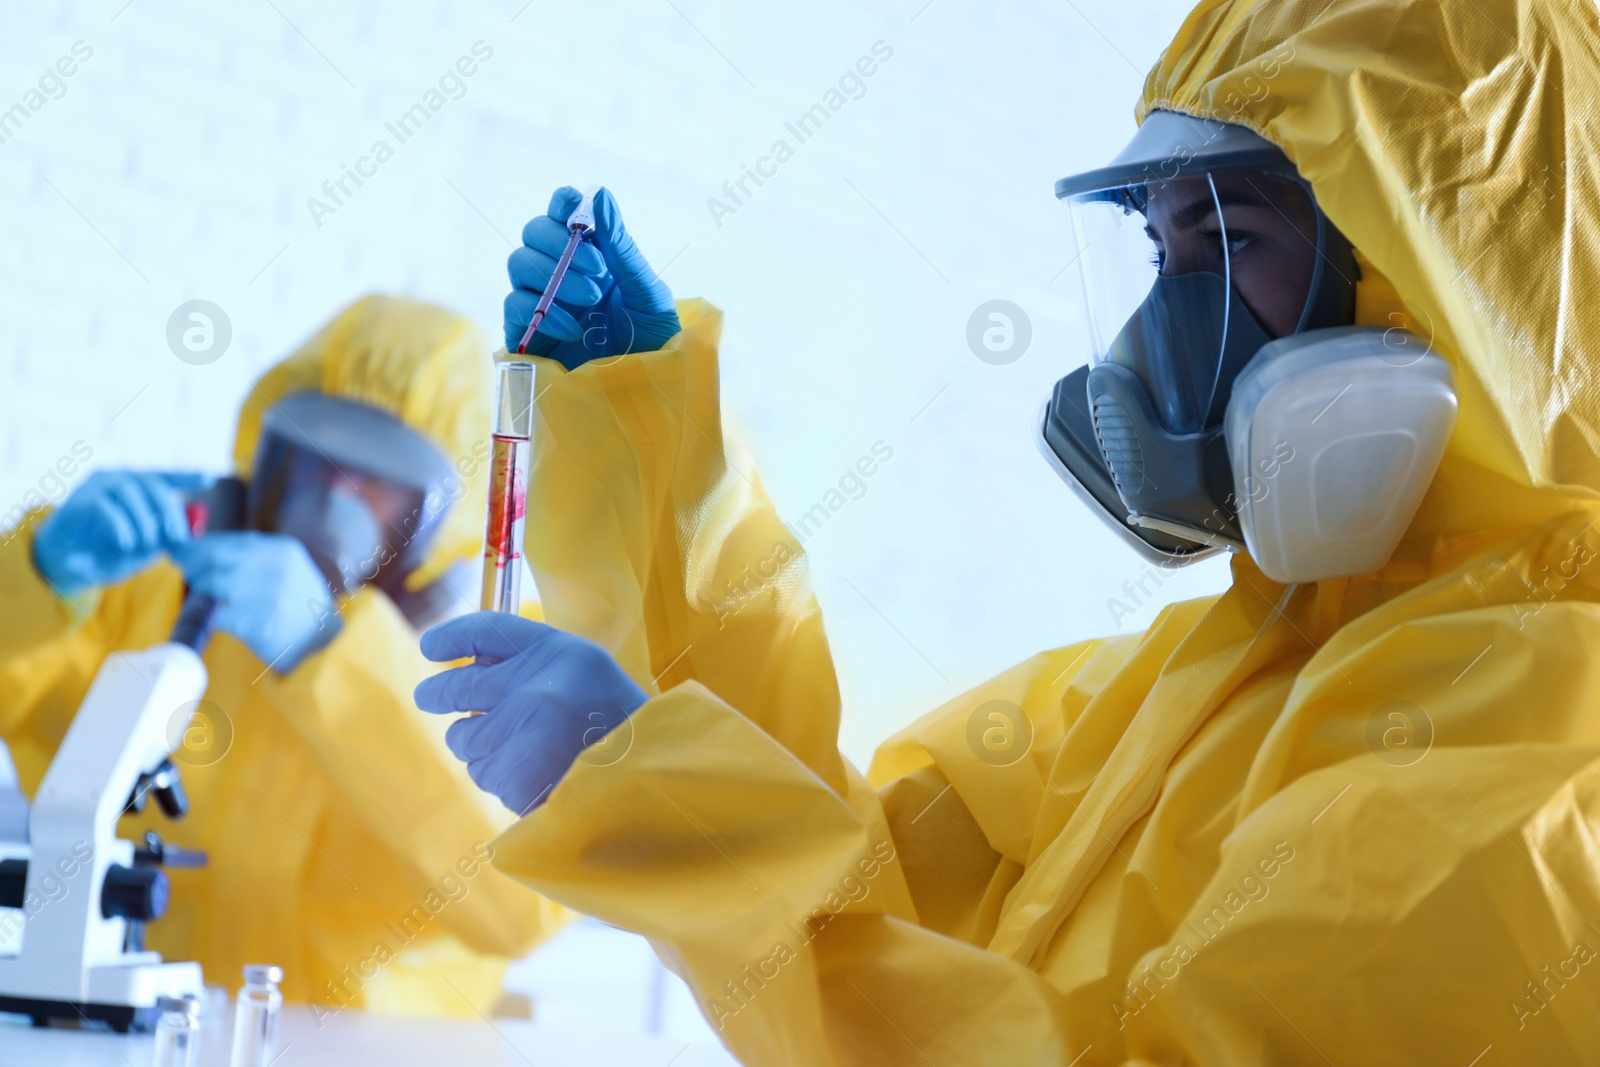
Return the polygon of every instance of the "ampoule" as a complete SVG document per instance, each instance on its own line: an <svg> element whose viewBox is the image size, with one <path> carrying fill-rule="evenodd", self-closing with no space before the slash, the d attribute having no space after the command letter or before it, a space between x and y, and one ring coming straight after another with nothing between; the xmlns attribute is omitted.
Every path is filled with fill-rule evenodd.
<svg viewBox="0 0 1600 1067"><path fill-rule="evenodd" d="M200 1045L199 1000L192 995L181 998L159 997L157 1003L159 1017L155 1031L152 1067L198 1067Z"/></svg>
<svg viewBox="0 0 1600 1067"><path fill-rule="evenodd" d="M283 976L282 969L275 965L245 965L243 972L245 984L237 999L231 1061L232 1067L268 1067L276 1054L280 1016L283 998L278 986Z"/></svg>

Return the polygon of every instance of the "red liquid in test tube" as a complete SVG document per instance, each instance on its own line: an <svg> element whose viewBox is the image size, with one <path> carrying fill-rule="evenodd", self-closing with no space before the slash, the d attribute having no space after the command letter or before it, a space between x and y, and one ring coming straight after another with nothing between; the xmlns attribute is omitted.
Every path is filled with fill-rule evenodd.
<svg viewBox="0 0 1600 1067"><path fill-rule="evenodd" d="M481 609L517 614L519 609L527 483L531 445L533 381L535 371L530 363L512 361L500 363L492 444L491 475L487 516Z"/></svg>

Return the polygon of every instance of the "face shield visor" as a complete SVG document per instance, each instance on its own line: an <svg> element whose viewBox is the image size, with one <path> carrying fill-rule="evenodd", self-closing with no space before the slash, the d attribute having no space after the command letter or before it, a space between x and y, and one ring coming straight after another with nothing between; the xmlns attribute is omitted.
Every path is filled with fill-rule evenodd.
<svg viewBox="0 0 1600 1067"><path fill-rule="evenodd" d="M369 406L316 393L298 393L281 399L266 411L249 491L249 522L256 529L293 536L303 543L335 593L348 595L367 583L400 593L406 575L422 562L448 508L449 464L430 442L392 417Z"/></svg>
<svg viewBox="0 0 1600 1067"><path fill-rule="evenodd" d="M1193 434L1221 423L1234 377L1266 342L1304 329L1317 255L1317 214L1308 191L1294 178L1260 171L1234 171L1124 186L1067 201L1081 257L1082 302L1091 337L1090 365L1116 364L1132 372L1145 385L1162 426L1173 434Z"/></svg>
<svg viewBox="0 0 1600 1067"><path fill-rule="evenodd" d="M1059 181L1056 191L1069 210L1078 256L1081 302L1089 334L1088 365L1059 382L1041 422L1047 457L1120 533L1149 558L1173 563L1242 544L1223 425L1234 381L1262 348L1276 338L1352 321L1355 270L1350 247L1319 211L1309 188L1275 146L1241 128L1158 111L1150 116L1130 147L1107 168Z"/></svg>

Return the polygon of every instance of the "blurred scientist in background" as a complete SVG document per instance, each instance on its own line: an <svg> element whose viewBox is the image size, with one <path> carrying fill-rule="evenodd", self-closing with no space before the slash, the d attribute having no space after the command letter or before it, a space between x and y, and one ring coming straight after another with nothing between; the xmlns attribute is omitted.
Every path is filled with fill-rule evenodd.
<svg viewBox="0 0 1600 1067"><path fill-rule="evenodd" d="M93 475L57 509L33 512L0 552L0 729L30 795L37 787L99 665L109 653L165 641L187 590L218 598L217 633L205 653L210 689L175 754L193 809L181 823L141 817L171 843L209 853L207 868L173 869L170 913L148 928L149 943L171 958L198 960L212 982L232 983L246 962L280 963L286 996L333 1012L350 1006L395 1013L474 1016L496 1002L504 967L559 922L559 911L488 867L489 844L508 820L472 784L442 743L442 729L411 711L411 690L431 669L417 651L417 629L469 607L478 583L491 385L487 348L468 320L435 306L371 296L350 307L253 386L240 415L233 456L245 485L232 528L192 537L184 509L192 499L224 500L198 475L105 471Z"/></svg>

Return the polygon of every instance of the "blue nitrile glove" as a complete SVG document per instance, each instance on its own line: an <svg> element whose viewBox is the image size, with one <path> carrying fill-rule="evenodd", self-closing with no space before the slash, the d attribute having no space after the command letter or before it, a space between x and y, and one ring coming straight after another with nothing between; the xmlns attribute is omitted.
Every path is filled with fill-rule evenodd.
<svg viewBox="0 0 1600 1067"><path fill-rule="evenodd" d="M63 504L40 523L34 534L33 559L39 574L62 595L70 595L88 587L116 583L147 567L163 552L185 545L190 538L184 511L184 492L204 486L206 479L202 475L127 471L94 472Z"/></svg>
<svg viewBox="0 0 1600 1067"><path fill-rule="evenodd" d="M679 332L680 326L670 288L655 274L624 227L616 202L607 188L600 188L594 200L595 228L592 241L580 245L549 311L528 347L528 353L554 358L571 370L587 361L613 355L657 350ZM524 245L510 255L508 270L513 289L504 302L506 349L514 354L570 236L564 223L583 199L580 191L564 186L553 194L548 215L532 219L523 230Z"/></svg>
<svg viewBox="0 0 1600 1067"><path fill-rule="evenodd" d="M472 780L520 816L540 804L588 746L603 747L617 742L607 736L648 698L605 649L589 641L538 622L503 613L485 611L453 619L428 630L421 639L422 654L433 662L446 662L475 655L479 661L429 677L417 686L414 697L420 709L434 713L481 711L485 714L458 719L448 730L445 738L452 752L466 763ZM626 754L625 746L604 758L610 763Z"/></svg>
<svg viewBox="0 0 1600 1067"><path fill-rule="evenodd" d="M330 588L302 543L291 536L250 531L213 533L200 537L173 555L187 578L190 591L211 595L222 602L215 620L216 628L237 637L263 662L280 674L287 674L307 656L325 646L340 630L341 624Z"/></svg>

